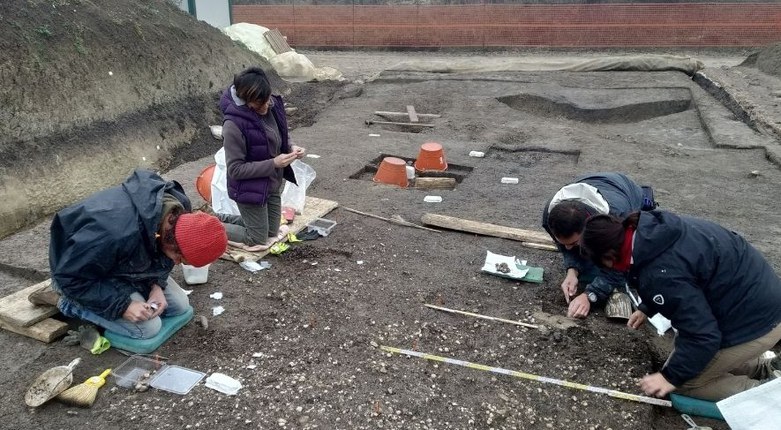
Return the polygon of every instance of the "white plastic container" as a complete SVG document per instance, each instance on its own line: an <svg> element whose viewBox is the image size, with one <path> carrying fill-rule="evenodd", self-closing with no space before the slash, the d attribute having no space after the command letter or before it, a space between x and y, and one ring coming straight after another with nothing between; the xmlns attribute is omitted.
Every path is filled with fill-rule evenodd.
<svg viewBox="0 0 781 430"><path fill-rule="evenodd" d="M437 203L442 202L442 198L441 196L437 196L429 195L424 197L424 202L433 203Z"/></svg>
<svg viewBox="0 0 781 430"><path fill-rule="evenodd" d="M314 220L306 224L306 225L310 231L312 230L317 231L320 235L324 237L328 236L333 229L337 224L335 221L322 218L318 218Z"/></svg>
<svg viewBox="0 0 781 430"><path fill-rule="evenodd" d="M505 177L501 178L501 183L504 184L517 184L519 183L519 179L516 177Z"/></svg>
<svg viewBox="0 0 781 430"><path fill-rule="evenodd" d="M485 153L480 151L474 151L474 150L469 152L469 156L472 157L479 158L483 158L485 155Z"/></svg>
<svg viewBox="0 0 781 430"><path fill-rule="evenodd" d="M408 180L412 180L415 179L415 169L413 166L407 165L406 168L406 175Z"/></svg>
<svg viewBox="0 0 781 430"><path fill-rule="evenodd" d="M209 265L204 266L199 268L185 264L181 264L185 282L189 285L205 284L208 280L208 275Z"/></svg>
<svg viewBox="0 0 781 430"><path fill-rule="evenodd" d="M234 395L242 388L242 384L237 380L231 377L221 373L215 372L206 379L205 386L228 395Z"/></svg>

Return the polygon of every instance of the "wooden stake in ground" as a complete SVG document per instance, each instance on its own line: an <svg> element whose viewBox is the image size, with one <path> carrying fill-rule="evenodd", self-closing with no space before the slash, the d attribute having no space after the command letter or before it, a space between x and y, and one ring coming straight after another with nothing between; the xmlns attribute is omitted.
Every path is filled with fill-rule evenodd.
<svg viewBox="0 0 781 430"><path fill-rule="evenodd" d="M544 250L559 251L552 240L546 233L537 231L527 230L468 220L449 216L430 213L426 213L421 218L421 223L448 229L520 241L521 245Z"/></svg>
<svg viewBox="0 0 781 430"><path fill-rule="evenodd" d="M404 220L400 218L387 218L372 214L360 211L347 207L342 206L342 209L361 215L381 220L395 224L404 226L411 227L433 232L439 233L440 230L433 229L418 225Z"/></svg>
<svg viewBox="0 0 781 430"><path fill-rule="evenodd" d="M672 407L671 401L633 394L592 386L521 372L464 361L415 351L385 346L384 345L379 348L387 352L423 358L428 360L437 361L490 372L546 383L558 385L570 388L603 394L616 398L650 404L661 406Z"/></svg>
<svg viewBox="0 0 781 430"><path fill-rule="evenodd" d="M507 323L523 326L528 328L532 328L536 329L539 327L536 325L525 323L518 321L506 319L495 317L474 313L452 309L434 305L428 304L423 304L427 307L438 310L446 312L459 314L485 319Z"/></svg>

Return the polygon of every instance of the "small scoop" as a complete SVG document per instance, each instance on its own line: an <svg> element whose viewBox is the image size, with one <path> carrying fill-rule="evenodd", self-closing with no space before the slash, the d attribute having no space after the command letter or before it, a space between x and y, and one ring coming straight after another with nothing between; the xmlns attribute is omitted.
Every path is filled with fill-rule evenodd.
<svg viewBox="0 0 781 430"><path fill-rule="evenodd" d="M34 382L27 391L25 395L25 401L28 406L37 407L55 397L69 387L73 381L73 377L72 372L76 365L78 365L81 359L76 357L68 366L59 366L51 368L40 375Z"/></svg>
<svg viewBox="0 0 781 430"><path fill-rule="evenodd" d="M681 417L686 423L686 424L690 426L687 430L712 430L712 428L710 427L697 425L690 416L686 414L682 414Z"/></svg>

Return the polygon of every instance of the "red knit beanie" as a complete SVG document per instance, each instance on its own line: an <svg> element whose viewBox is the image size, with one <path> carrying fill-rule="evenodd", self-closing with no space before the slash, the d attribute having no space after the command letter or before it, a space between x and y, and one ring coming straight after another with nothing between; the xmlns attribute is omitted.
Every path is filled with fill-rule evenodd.
<svg viewBox="0 0 781 430"><path fill-rule="evenodd" d="M216 261L225 251L227 247L227 236L224 227L217 217L201 212L181 214L175 224L174 236L186 264L197 267L201 267Z"/></svg>

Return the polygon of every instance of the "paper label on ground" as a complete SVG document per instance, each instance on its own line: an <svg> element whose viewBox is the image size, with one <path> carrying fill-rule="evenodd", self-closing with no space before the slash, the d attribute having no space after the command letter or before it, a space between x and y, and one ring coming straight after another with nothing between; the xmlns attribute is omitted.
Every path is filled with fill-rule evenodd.
<svg viewBox="0 0 781 430"><path fill-rule="evenodd" d="M529 269L519 269L517 265L517 260L515 256L506 256L486 251L487 253L484 265L481 270L496 275L513 279L521 280L528 273Z"/></svg>

